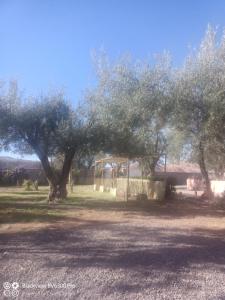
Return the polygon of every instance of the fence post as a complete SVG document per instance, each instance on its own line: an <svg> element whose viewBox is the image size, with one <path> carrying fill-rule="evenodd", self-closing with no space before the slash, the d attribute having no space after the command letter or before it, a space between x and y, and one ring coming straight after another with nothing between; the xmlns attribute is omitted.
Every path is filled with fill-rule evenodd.
<svg viewBox="0 0 225 300"><path fill-rule="evenodd" d="M129 158L127 161L127 186L126 197L126 201L128 201L129 195L129 175L130 177L129 170Z"/></svg>
<svg viewBox="0 0 225 300"><path fill-rule="evenodd" d="M69 181L70 189L70 193L73 193L73 173L72 175L73 172L72 165L69 173Z"/></svg>

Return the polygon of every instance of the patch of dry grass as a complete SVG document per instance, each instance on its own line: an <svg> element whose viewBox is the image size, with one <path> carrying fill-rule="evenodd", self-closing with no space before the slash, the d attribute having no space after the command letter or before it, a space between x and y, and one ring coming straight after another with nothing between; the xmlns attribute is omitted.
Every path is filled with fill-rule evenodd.
<svg viewBox="0 0 225 300"><path fill-rule="evenodd" d="M212 206L210 204L202 202L198 199L182 199L166 203L159 203L155 201L142 204L134 202L119 202L108 193L93 192L92 186L74 186L74 194L70 194L67 200L57 204L49 206L46 200L48 192L48 187L40 187L39 191L24 191L23 188L0 188L0 232L9 231L36 230L38 228L53 226L75 226L92 221L129 222L135 222L139 227L143 224L153 227L174 228L196 230L200 229L225 230L225 213L224 209Z"/></svg>

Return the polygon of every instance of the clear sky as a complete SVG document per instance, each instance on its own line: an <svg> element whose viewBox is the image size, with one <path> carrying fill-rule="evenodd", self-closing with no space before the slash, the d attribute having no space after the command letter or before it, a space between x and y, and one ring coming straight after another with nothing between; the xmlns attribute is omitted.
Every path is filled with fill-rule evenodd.
<svg viewBox="0 0 225 300"><path fill-rule="evenodd" d="M83 91L94 84L94 76L91 58L91 51L103 48L113 59L127 51L136 59L146 58L152 54L162 52L166 50L171 53L175 65L181 64L188 51L189 46L194 47L198 46L208 23L218 27L221 31L225 25L225 0L114 0L0 0L0 79L7 81L11 79L17 79L20 87L28 94L35 94L57 88L63 88L68 98L75 102L81 99Z"/></svg>

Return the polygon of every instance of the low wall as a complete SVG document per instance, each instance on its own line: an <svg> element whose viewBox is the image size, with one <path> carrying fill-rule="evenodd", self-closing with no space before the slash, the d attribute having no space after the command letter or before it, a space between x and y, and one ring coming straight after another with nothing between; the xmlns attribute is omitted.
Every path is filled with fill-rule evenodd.
<svg viewBox="0 0 225 300"><path fill-rule="evenodd" d="M129 196L128 198L132 197L136 197L139 194L146 194L149 200L150 199L160 199L160 200L164 199L165 195L166 183L165 181L152 181L139 179L135 179L131 178L130 180L129 178ZM125 178L117 178L117 189L116 194L117 198L122 200L122 199L126 200L127 188L127 179Z"/></svg>
<svg viewBox="0 0 225 300"><path fill-rule="evenodd" d="M110 189L116 187L116 179L107 178L101 179L103 178L95 178L94 185L95 183L96 189L98 192L100 188L100 186L104 186L104 190L106 191L110 191Z"/></svg>
<svg viewBox="0 0 225 300"><path fill-rule="evenodd" d="M193 191L202 190L203 188L203 181L201 179L193 178L188 178L186 182L187 188L187 190Z"/></svg>
<svg viewBox="0 0 225 300"><path fill-rule="evenodd" d="M73 179L75 185L92 185L94 183L94 179L93 176L75 176Z"/></svg>
<svg viewBox="0 0 225 300"><path fill-rule="evenodd" d="M166 180L158 181L154 181L130 178L129 181L129 187L128 198L133 198L140 194L146 194L149 199L158 199L162 200L165 196L166 184ZM104 178L104 180L101 178L96 178L93 188L96 191L105 192L109 192L113 195L120 200L127 200L127 178L120 178L114 179Z"/></svg>
<svg viewBox="0 0 225 300"><path fill-rule="evenodd" d="M225 192L225 181L213 180L211 182L211 188L214 195L214 196L219 197L223 196Z"/></svg>

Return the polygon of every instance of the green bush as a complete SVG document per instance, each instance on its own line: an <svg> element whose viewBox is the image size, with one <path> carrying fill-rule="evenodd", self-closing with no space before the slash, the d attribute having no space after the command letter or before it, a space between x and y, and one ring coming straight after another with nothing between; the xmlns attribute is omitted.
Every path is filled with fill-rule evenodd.
<svg viewBox="0 0 225 300"><path fill-rule="evenodd" d="M34 186L33 181L31 180L24 180L23 184L25 191L32 191L32 186Z"/></svg>
<svg viewBox="0 0 225 300"><path fill-rule="evenodd" d="M28 177L25 170L23 169L15 169L13 170L4 170L0 171L0 185L3 186L14 186L16 185L21 186L25 178L26 179Z"/></svg>
<svg viewBox="0 0 225 300"><path fill-rule="evenodd" d="M33 183L34 188L37 192L38 190L38 180L35 180Z"/></svg>

